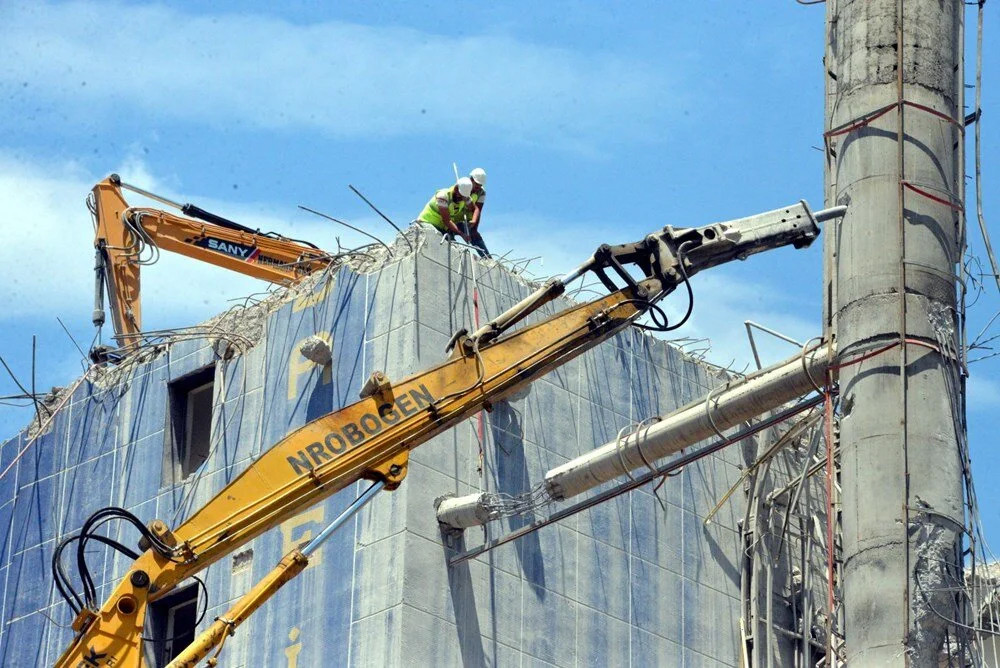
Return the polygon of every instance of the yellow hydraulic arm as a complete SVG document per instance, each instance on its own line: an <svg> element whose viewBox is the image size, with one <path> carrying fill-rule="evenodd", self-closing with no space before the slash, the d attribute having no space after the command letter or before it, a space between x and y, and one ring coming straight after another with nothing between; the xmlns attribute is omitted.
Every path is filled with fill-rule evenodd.
<svg viewBox="0 0 1000 668"><path fill-rule="evenodd" d="M103 292L105 286L109 298L115 335L121 346L135 344L141 331L140 266L149 263L159 248L177 253L253 277L280 284L288 284L327 266L331 260L329 254L308 243L248 228L189 204L179 204L122 182L115 173L93 187L90 203L95 218L96 284L94 323L99 326L104 323ZM192 217L186 217L155 209L130 207L123 195L123 187L171 206Z"/></svg>
<svg viewBox="0 0 1000 668"><path fill-rule="evenodd" d="M56 665L135 667L142 665L141 637L148 603L164 596L179 583L277 524L362 478L391 491L405 478L410 450L589 349L635 321L661 299L702 269L782 245L806 246L818 235L818 221L843 212L812 214L804 203L732 222L687 229L667 228L637 243L600 248L584 265L561 279L555 279L471 335L462 329L451 340L449 358L439 365L395 382L376 372L364 387L361 400L308 423L276 444L185 522L170 531L162 522L151 522L146 540L153 545L135 559L129 571L99 610L83 607L72 624L77 635ZM304 556L293 551L273 572L195 642L177 665L192 665L219 646L231 630L304 566ZM591 270L610 288L609 268L627 285L605 297L564 310L536 324L511 332L511 328L564 292L566 284ZM645 278L636 280L624 267L627 263L638 267ZM84 533L102 513L121 509L103 509L85 523ZM84 559L82 539L78 559Z"/></svg>
<svg viewBox="0 0 1000 668"><path fill-rule="evenodd" d="M211 653L215 654L207 661L210 666L217 665L218 657L228 637L235 634L235 629L240 625L284 585L308 567L310 557L327 538L376 494L386 487L382 480L374 483L340 515L305 546L291 550L273 569L223 615L216 618L210 626L168 664L166 668L192 668Z"/></svg>

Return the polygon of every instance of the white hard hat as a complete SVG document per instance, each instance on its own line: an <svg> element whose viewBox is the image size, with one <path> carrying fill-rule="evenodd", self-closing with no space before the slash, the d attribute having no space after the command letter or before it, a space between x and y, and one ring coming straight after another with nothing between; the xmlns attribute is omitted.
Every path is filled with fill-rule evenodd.
<svg viewBox="0 0 1000 668"><path fill-rule="evenodd" d="M486 172L483 168L479 168L477 167L470 172L470 178L474 181L481 186L485 186L487 177Z"/></svg>
<svg viewBox="0 0 1000 668"><path fill-rule="evenodd" d="M473 188L472 180L467 177L463 177L457 180L457 184L458 190L462 197L467 198L470 196Z"/></svg>

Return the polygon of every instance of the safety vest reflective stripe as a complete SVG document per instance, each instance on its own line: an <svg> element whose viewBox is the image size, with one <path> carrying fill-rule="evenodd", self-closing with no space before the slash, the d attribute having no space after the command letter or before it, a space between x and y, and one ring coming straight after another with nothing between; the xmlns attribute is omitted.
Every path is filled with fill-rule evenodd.
<svg viewBox="0 0 1000 668"><path fill-rule="evenodd" d="M446 188L437 191L425 206L418 217L418 220L428 223L443 231L448 231L438 209L439 200L446 200L450 218L454 221L458 220L466 205L466 201L455 202L452 196L452 188Z"/></svg>

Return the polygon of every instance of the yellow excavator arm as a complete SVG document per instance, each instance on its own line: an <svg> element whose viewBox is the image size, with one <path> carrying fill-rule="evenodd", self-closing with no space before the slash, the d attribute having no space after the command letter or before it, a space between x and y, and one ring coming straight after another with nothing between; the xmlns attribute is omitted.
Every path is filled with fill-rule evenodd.
<svg viewBox="0 0 1000 668"><path fill-rule="evenodd" d="M574 272L552 281L472 334L462 329L450 341L447 361L396 382L376 372L366 384L359 401L310 422L277 443L191 517L171 530L159 521L151 522L145 535L148 545L99 610L82 607L72 625L77 634L56 665L61 666L95 666L136 667L142 664L142 633L148 604L169 593L178 583L311 505L363 478L391 491L406 477L409 451L617 333L656 306L655 302L689 280L696 271L783 245L807 246L819 233L818 221L844 213L838 209L812 214L804 202L758 216L696 228L667 228L637 243L602 247ZM221 618L192 646L177 665L193 665L222 643L231 629L305 566L304 556L293 552L233 609L237 619ZM604 297L560 312L536 324L512 331L513 327L564 292L567 284L591 270L614 292ZM624 265L636 266L644 276L636 280ZM618 290L608 271L627 284ZM94 524L88 519L83 533Z"/></svg>
<svg viewBox="0 0 1000 668"><path fill-rule="evenodd" d="M154 257L157 249L167 250L266 281L286 285L329 265L330 255L311 244L251 229L190 204L179 204L122 182L117 175L113 174L93 187L90 203L95 220L95 270L96 274L94 323L99 326L104 323L103 290L107 290L116 340L123 346L137 344L142 325L140 282L140 267ZM131 207L122 195L123 187L176 208L192 217L181 216L157 209Z"/></svg>

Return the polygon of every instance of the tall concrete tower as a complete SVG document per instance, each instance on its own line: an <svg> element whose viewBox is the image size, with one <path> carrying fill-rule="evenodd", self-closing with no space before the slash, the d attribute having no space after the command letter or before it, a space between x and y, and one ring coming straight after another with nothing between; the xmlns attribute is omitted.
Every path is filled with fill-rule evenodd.
<svg viewBox="0 0 1000 668"><path fill-rule="evenodd" d="M840 359L843 593L847 659L850 665L936 665L946 642L954 642L960 611L954 591L961 578L961 534L964 527L960 371L955 273L963 251L962 181L963 111L963 2L956 0L828 0L827 5L827 204L850 204L848 214L825 235L828 263L826 329L835 335Z"/></svg>

